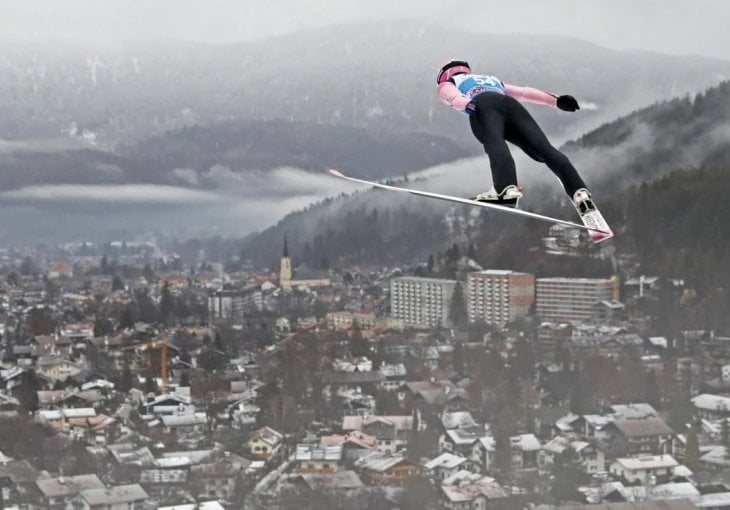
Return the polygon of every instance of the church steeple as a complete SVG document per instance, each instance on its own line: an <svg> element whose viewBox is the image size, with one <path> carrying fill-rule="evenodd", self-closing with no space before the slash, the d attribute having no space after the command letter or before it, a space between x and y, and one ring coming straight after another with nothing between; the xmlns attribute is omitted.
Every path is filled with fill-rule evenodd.
<svg viewBox="0 0 730 510"><path fill-rule="evenodd" d="M283 254L280 263L279 283L280 287L286 290L291 290L292 271L290 258L289 258L287 237L285 235L284 239L284 243Z"/></svg>

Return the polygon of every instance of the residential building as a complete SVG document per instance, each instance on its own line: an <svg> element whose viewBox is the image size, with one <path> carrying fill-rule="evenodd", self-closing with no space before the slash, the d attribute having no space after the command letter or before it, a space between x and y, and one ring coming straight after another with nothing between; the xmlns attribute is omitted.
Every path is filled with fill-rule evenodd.
<svg viewBox="0 0 730 510"><path fill-rule="evenodd" d="M369 330L378 326L379 322L374 313L354 313L350 311L334 311L326 314L325 319L328 328L333 329L350 329L353 325L362 330Z"/></svg>
<svg viewBox="0 0 730 510"><path fill-rule="evenodd" d="M146 508L146 503L149 497L145 490L138 484L132 484L128 485L123 485L107 488L97 488L82 490L79 495L80 507L84 510L134 510Z"/></svg>
<svg viewBox="0 0 730 510"><path fill-rule="evenodd" d="M250 465L250 461L238 456L227 454L227 456L213 462L208 462L190 466L189 485L193 486L199 497L206 498L220 498L224 500L230 500L234 495L236 484L245 469Z"/></svg>
<svg viewBox="0 0 730 510"><path fill-rule="evenodd" d="M56 356L43 356L38 358L36 365L36 372L40 375L52 381L66 381L69 377L73 377L82 371L82 366L69 360Z"/></svg>
<svg viewBox="0 0 730 510"><path fill-rule="evenodd" d="M468 462L468 458L447 452L446 452L429 461L424 465L424 469L428 472L433 474L434 478L441 481L456 473Z"/></svg>
<svg viewBox="0 0 730 510"><path fill-rule="evenodd" d="M650 456L630 457L624 457L618 458L610 465L609 470L610 474L623 479L630 483L640 483L650 485L655 485L657 480L668 479L673 473L675 468L681 465L670 455L648 455Z"/></svg>
<svg viewBox="0 0 730 510"><path fill-rule="evenodd" d="M538 467L538 454L541 449L541 445L538 439L532 434L523 434L510 437L511 465L513 470L530 470ZM491 435L484 435L472 443L470 458L474 462L481 467L483 471L488 473L492 471L495 458L496 444L494 437Z"/></svg>
<svg viewBox="0 0 730 510"><path fill-rule="evenodd" d="M100 479L94 474L86 474L84 475L68 476L40 479L36 481L36 486L40 494L40 504L47 508L72 508L74 503L78 502L79 494L83 491L92 489L101 490L107 489Z"/></svg>
<svg viewBox="0 0 730 510"><path fill-rule="evenodd" d="M393 453L405 446L407 443L409 434L413 429L413 425L414 421L412 416L379 416L375 415L363 416L344 416L342 424L342 428L346 433L354 431L358 431L377 439L377 449L384 452L389 452Z"/></svg>
<svg viewBox="0 0 730 510"><path fill-rule="evenodd" d="M716 446L700 457L700 461L705 468L714 471L721 471L728 472L730 469L730 456L725 446Z"/></svg>
<svg viewBox="0 0 730 510"><path fill-rule="evenodd" d="M228 319L238 319L244 317L245 299L246 292L240 290L219 290L211 293L208 298L208 309L211 322Z"/></svg>
<svg viewBox="0 0 730 510"><path fill-rule="evenodd" d="M14 460L7 457L0 451L0 488L1 500L7 509L15 505L20 507L21 503L27 503L37 492L36 482L40 477L40 472L26 460Z"/></svg>
<svg viewBox="0 0 730 510"><path fill-rule="evenodd" d="M565 344L571 337L573 333L573 329L571 325L567 323L543 322L539 325L537 332L537 349L541 360L560 361L555 359L555 355L559 348Z"/></svg>
<svg viewBox="0 0 730 510"><path fill-rule="evenodd" d="M354 471L339 471L338 472L316 473L306 473L290 478L295 482L301 482L310 490L314 491L331 493L335 492L339 494L347 494L351 492L358 492L366 487Z"/></svg>
<svg viewBox="0 0 730 510"><path fill-rule="evenodd" d="M320 443L323 447L338 445L342 446L342 457L344 462L354 461L378 448L378 441L375 437L356 430L351 431L344 435L339 435L321 436Z"/></svg>
<svg viewBox="0 0 730 510"><path fill-rule="evenodd" d="M267 426L265 426L253 432L248 444L251 454L259 458L268 459L277 452L281 445L283 440L283 435L275 430Z"/></svg>
<svg viewBox="0 0 730 510"><path fill-rule="evenodd" d="M421 466L406 459L404 454L400 453L393 453L387 452L375 451L355 461L355 465L370 482L374 484L389 485L402 485L410 478L421 473Z"/></svg>
<svg viewBox="0 0 730 510"><path fill-rule="evenodd" d="M576 323L588 321L594 318L597 303L606 300L618 300L618 278L601 279L553 277L555 278L537 278L536 283L536 298L537 314L545 321Z"/></svg>
<svg viewBox="0 0 730 510"><path fill-rule="evenodd" d="M438 326L451 326L449 314L453 293L457 282L453 280L413 277L398 277L392 279L390 285L391 317L402 320L405 326L427 328Z"/></svg>
<svg viewBox="0 0 730 510"><path fill-rule="evenodd" d="M322 473L335 472L340 470L343 457L343 444L322 445L320 444L298 444L295 453L294 458L295 466L292 472L299 473Z"/></svg>
<svg viewBox="0 0 730 510"><path fill-rule="evenodd" d="M469 322L483 321L489 324L504 325L528 314L535 301L535 275L505 270L487 270L470 273L467 280L468 314Z"/></svg>
<svg viewBox="0 0 730 510"><path fill-rule="evenodd" d="M730 417L730 398L718 395L708 394L700 394L691 399L698 417L712 420Z"/></svg>
<svg viewBox="0 0 730 510"><path fill-rule="evenodd" d="M585 441L575 441L562 436L557 436L542 446L542 450L538 453L538 465L542 466L555 463L559 456L563 454L570 448L577 455L584 472L592 474L605 471L605 452L595 445Z"/></svg>
<svg viewBox="0 0 730 510"><path fill-rule="evenodd" d="M635 419L622 419L616 420L606 426L605 430L610 436L611 453L615 455L640 454L656 452L660 451L663 444L671 441L674 432L661 417L650 417Z"/></svg>
<svg viewBox="0 0 730 510"><path fill-rule="evenodd" d="M461 471L444 480L441 486L441 492L443 507L450 510L482 510L492 508L493 500L505 500L509 495L502 486L493 478L466 471Z"/></svg>

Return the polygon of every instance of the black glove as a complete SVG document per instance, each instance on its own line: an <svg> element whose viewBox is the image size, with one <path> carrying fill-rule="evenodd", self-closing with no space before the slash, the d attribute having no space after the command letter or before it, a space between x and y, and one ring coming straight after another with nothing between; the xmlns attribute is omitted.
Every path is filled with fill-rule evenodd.
<svg viewBox="0 0 730 510"><path fill-rule="evenodd" d="M573 112L580 109L580 107L577 101L573 96L567 95L562 95L557 98L557 107L562 110L567 111Z"/></svg>

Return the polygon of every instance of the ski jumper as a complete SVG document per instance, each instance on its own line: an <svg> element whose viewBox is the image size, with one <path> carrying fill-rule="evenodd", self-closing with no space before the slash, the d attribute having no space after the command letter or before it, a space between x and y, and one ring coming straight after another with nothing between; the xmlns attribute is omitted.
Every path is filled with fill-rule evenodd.
<svg viewBox="0 0 730 510"><path fill-rule="evenodd" d="M515 164L506 142L513 143L533 159L546 164L560 180L566 192L572 198L576 190L587 187L575 168L566 156L550 144L546 136L528 111L520 102L528 102L556 107L556 96L530 87L522 87L506 84L494 76L469 74L458 74L438 86L438 95L441 101L461 112L468 115L472 132L482 145L489 158L495 190L500 194L508 185L517 185L517 180Z"/></svg>

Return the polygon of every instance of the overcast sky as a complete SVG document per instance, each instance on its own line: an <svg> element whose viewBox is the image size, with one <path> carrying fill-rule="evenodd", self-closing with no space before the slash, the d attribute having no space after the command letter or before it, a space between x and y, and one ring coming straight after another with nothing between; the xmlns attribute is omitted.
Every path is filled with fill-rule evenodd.
<svg viewBox="0 0 730 510"><path fill-rule="evenodd" d="M448 22L474 31L564 34L584 39L606 46L619 49L636 48L678 54L698 54L730 59L730 0L479 0L468 2L441 0L0 0L0 38L16 40L81 39L88 41L116 43L128 39L178 39L218 43L256 39L334 23L395 18L420 18L438 24Z"/></svg>

